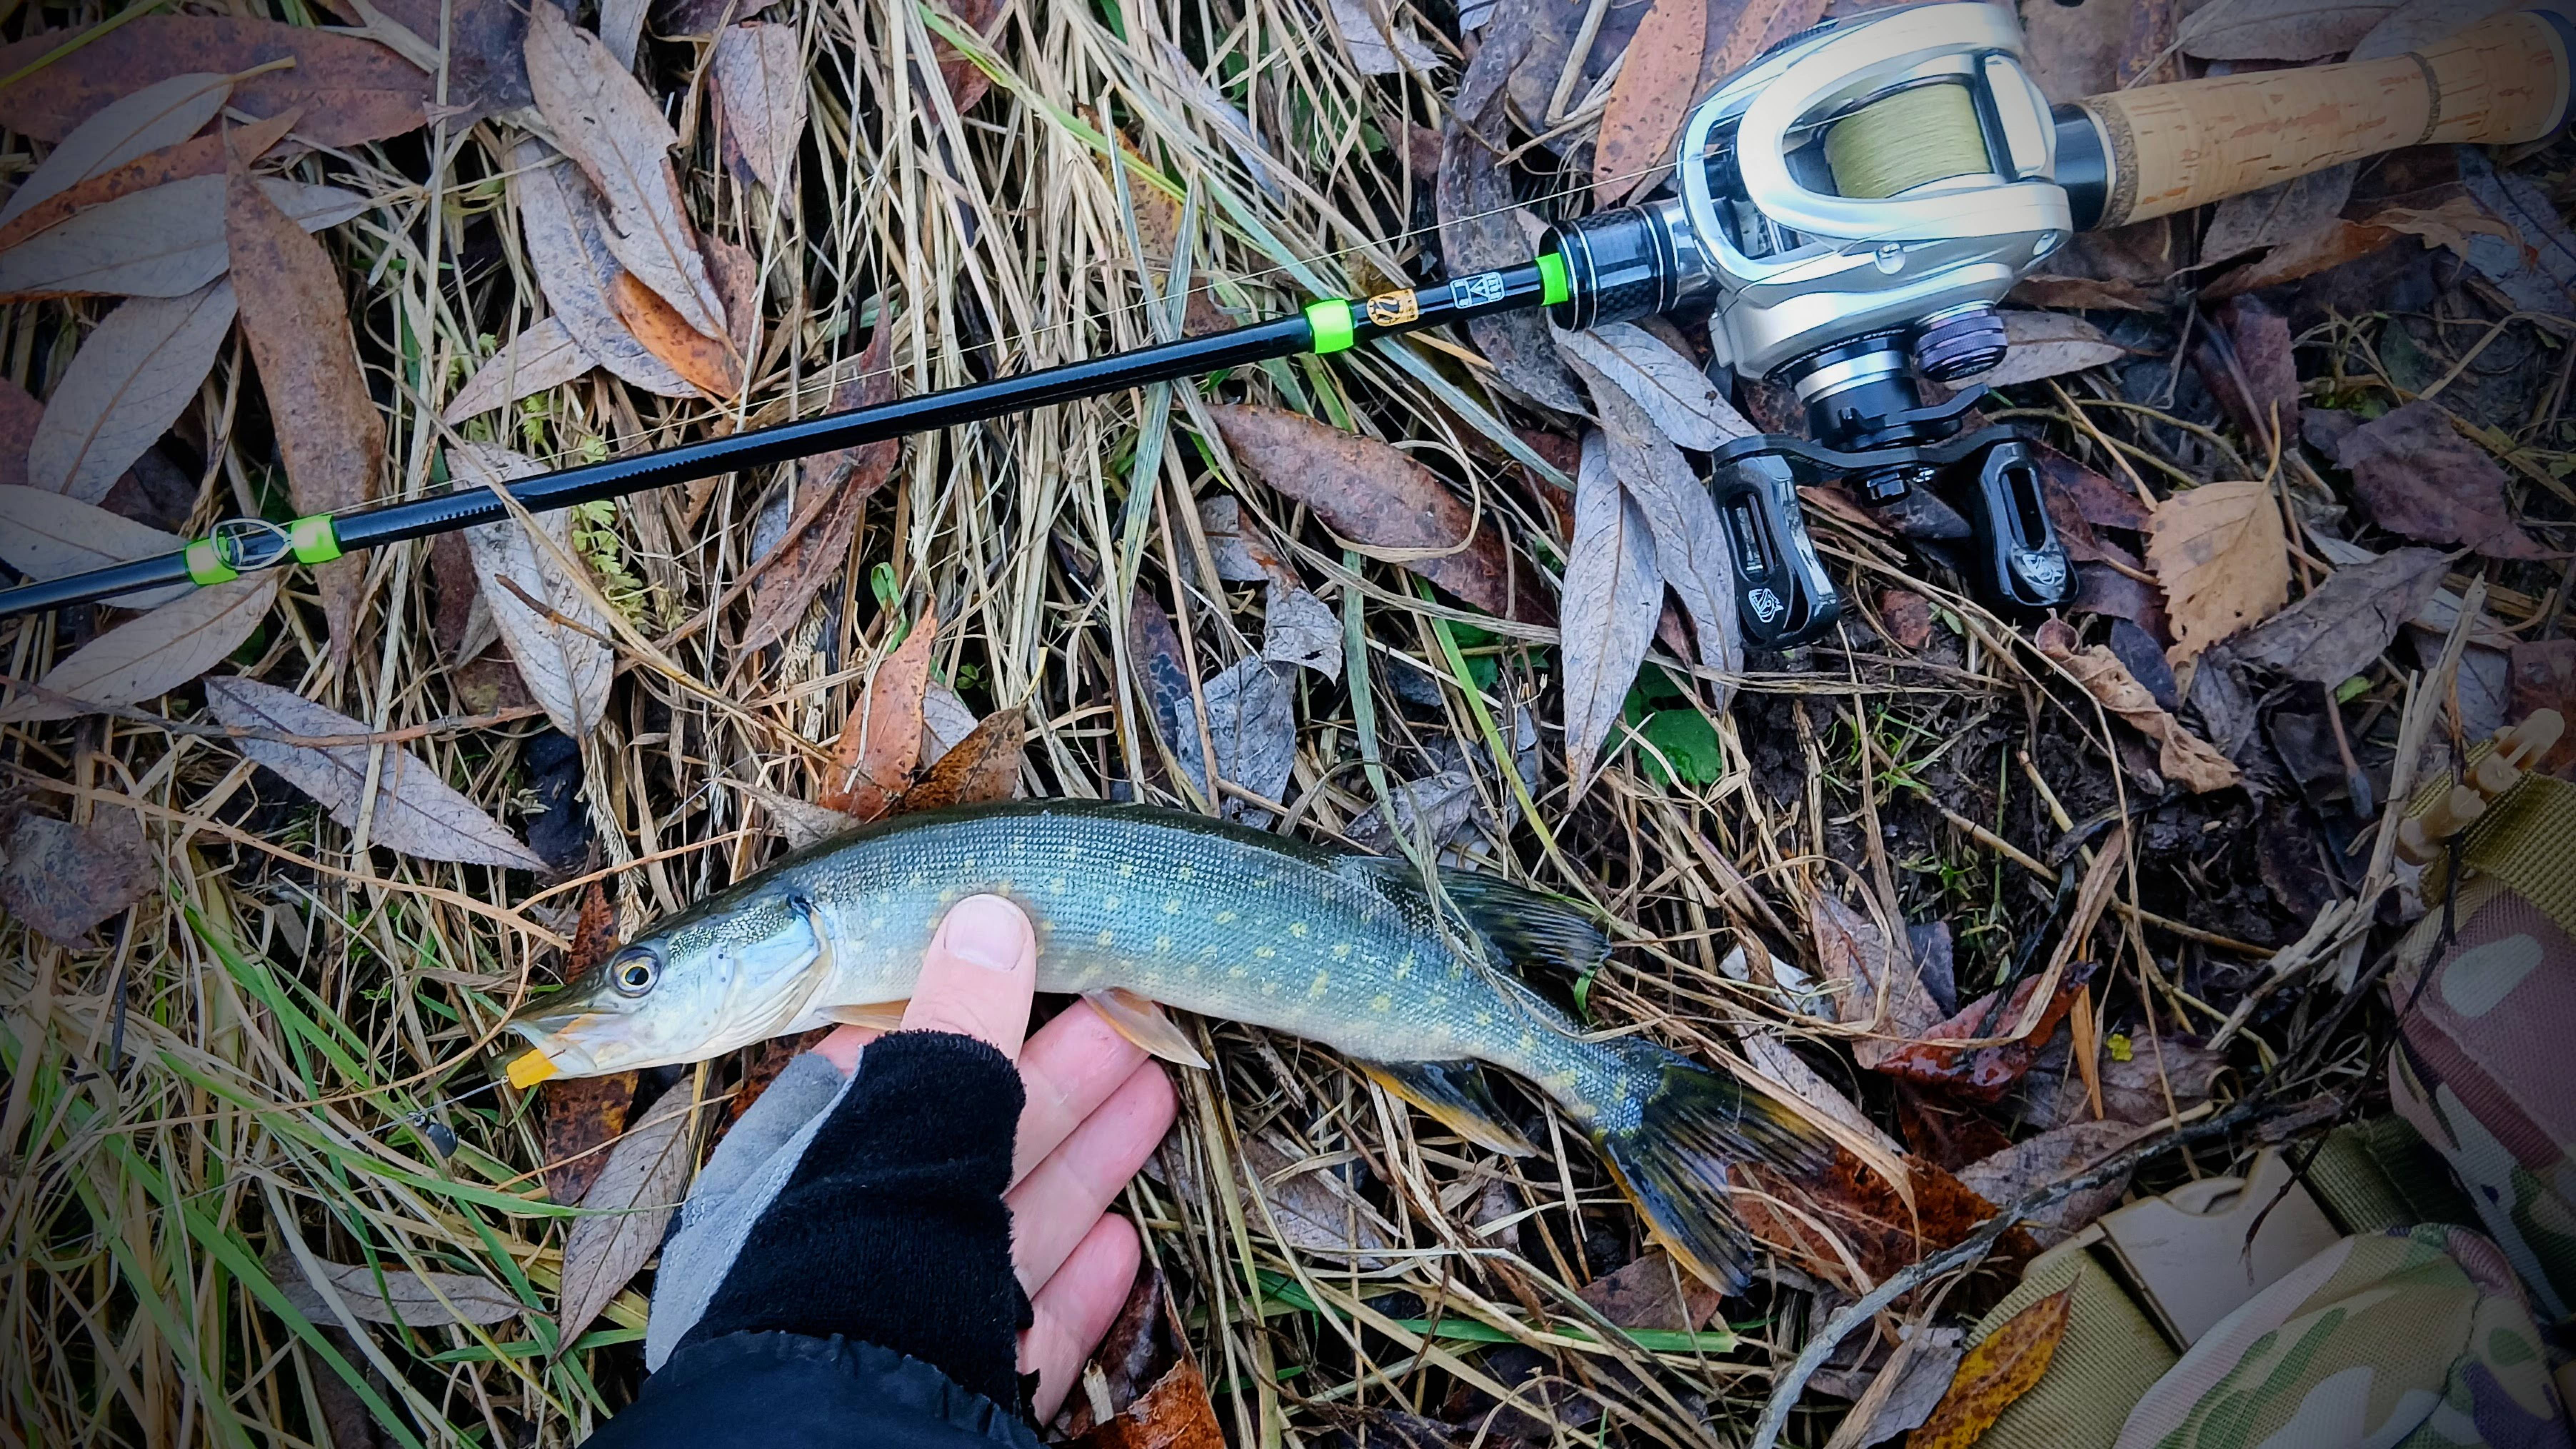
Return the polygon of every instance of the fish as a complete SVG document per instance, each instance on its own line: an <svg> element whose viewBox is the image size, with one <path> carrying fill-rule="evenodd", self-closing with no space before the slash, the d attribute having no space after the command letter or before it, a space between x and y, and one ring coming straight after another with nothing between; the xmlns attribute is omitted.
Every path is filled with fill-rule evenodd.
<svg viewBox="0 0 2576 1449"><path fill-rule="evenodd" d="M1427 884L1409 861L1308 843L1201 816L1134 804L1039 799L904 814L821 842L660 923L559 992L525 1005L507 1021L554 1072L579 1077L704 1059L753 1043L838 1022L892 1028L945 908L973 894L996 893L1021 905L1035 927L1040 992L1081 995L1145 1051L1188 1066L1206 1064L1164 1007L1276 1029L1330 1046L1388 1090L1477 1146L1514 1155L1536 1151L1494 1098L1488 1067L1519 1077L1549 1096L1591 1140L1653 1234L1696 1274L1731 1293L1745 1287L1754 1245L1729 1204L1731 1165L1750 1159L1805 1174L1826 1159L1822 1140L1791 1109L1642 1036L1589 1036L1519 974L1524 969L1584 974L1607 957L1607 938L1569 903L1477 871L1443 869Z"/></svg>

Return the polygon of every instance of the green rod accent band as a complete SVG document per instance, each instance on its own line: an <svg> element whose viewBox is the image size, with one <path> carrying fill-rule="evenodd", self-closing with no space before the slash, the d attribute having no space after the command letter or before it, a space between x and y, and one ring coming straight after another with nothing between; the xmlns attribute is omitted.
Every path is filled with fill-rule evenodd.
<svg viewBox="0 0 2576 1449"><path fill-rule="evenodd" d="M212 539L201 539L188 544L183 552L190 577L198 586L209 586L231 581L239 577L238 572L223 561Z"/></svg>
<svg viewBox="0 0 2576 1449"><path fill-rule="evenodd" d="M290 545L296 560L307 565L317 565L339 559L342 554L330 516L310 515L295 519L288 526Z"/></svg>
<svg viewBox="0 0 2576 1449"><path fill-rule="evenodd" d="M1349 349L1355 345L1355 328L1352 303L1345 299L1328 299L1309 304L1303 311L1313 333L1313 352L1319 356Z"/></svg>
<svg viewBox="0 0 2576 1449"><path fill-rule="evenodd" d="M1535 262L1541 276L1543 304L1552 306L1567 302L1571 295L1569 273L1560 253L1550 252L1539 255Z"/></svg>

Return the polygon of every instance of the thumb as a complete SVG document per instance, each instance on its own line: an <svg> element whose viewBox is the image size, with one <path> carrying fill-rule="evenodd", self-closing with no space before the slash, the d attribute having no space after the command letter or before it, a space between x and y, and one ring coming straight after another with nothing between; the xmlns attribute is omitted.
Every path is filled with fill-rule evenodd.
<svg viewBox="0 0 2576 1449"><path fill-rule="evenodd" d="M926 951L918 981L902 1020L902 1029L952 1032L985 1041L1015 1061L1025 1036L1035 983L1036 947L1033 930L1025 914L1006 898L988 894L966 898L950 909Z"/></svg>

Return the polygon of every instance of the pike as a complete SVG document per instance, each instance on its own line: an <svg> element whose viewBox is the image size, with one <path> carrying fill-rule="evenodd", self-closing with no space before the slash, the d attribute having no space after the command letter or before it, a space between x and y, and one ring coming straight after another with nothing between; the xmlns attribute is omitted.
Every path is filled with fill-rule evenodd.
<svg viewBox="0 0 2576 1449"><path fill-rule="evenodd" d="M1637 1037L1593 1039L1504 965L1587 972L1606 956L1606 938L1567 904L1480 872L1440 870L1435 896L1405 860L1325 848L1189 814L1141 806L1055 800L924 812L865 827L798 853L660 925L557 994L524 1007L508 1021L543 1059L512 1064L516 1082L695 1061L772 1037L834 1023L892 1026L946 907L974 893L1000 893L1026 908L1038 934L1038 990L1082 996L1141 1048L1175 1063L1207 1065L1163 1005L1287 1032L1336 1048L1380 1084L1479 1147L1520 1155L1536 1150L1496 1103L1484 1068L1495 1067L1535 1084L1589 1136L1653 1233L1698 1275L1731 1292L1743 1288L1753 1245L1728 1205L1729 1165L1751 1157L1800 1173L1821 1163L1823 1144L1787 1109L1666 1048Z"/></svg>

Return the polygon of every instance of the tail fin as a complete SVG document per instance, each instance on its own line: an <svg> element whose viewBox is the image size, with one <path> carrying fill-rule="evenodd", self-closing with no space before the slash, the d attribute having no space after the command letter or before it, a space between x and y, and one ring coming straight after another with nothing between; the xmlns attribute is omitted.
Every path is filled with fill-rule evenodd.
<svg viewBox="0 0 2576 1449"><path fill-rule="evenodd" d="M1753 1157L1797 1174L1818 1171L1830 1157L1829 1146L1804 1123L1772 1100L1652 1043L1632 1039L1612 1044L1625 1058L1641 1106L1625 1123L1598 1130L1594 1140L1654 1236L1694 1273L1728 1293L1741 1293L1748 1281L1753 1242L1729 1203L1729 1163Z"/></svg>

